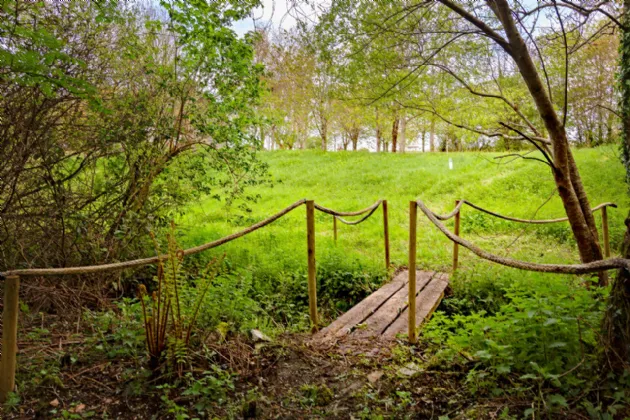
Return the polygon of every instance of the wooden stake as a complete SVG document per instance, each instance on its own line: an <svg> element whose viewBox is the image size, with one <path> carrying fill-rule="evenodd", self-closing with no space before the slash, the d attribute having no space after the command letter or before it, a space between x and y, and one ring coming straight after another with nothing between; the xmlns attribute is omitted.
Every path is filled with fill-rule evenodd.
<svg viewBox="0 0 630 420"><path fill-rule="evenodd" d="M417 203L414 201L410 201L410 215L409 238L409 247L408 268L409 272L408 293L408 335L409 343L415 344L417 340L416 333L416 260L416 243L417 239L416 235L417 225Z"/></svg>
<svg viewBox="0 0 630 420"><path fill-rule="evenodd" d="M387 200L383 200L382 204L383 216L384 234L385 256L386 269L389 269L390 265L390 248L389 239L388 216L388 205Z"/></svg>
<svg viewBox="0 0 630 420"><path fill-rule="evenodd" d="M604 254L606 258L610 258L610 251L609 230L607 212L607 207L604 206L601 211L602 211L602 228L603 234L604 250Z"/></svg>
<svg viewBox="0 0 630 420"><path fill-rule="evenodd" d="M4 293L3 328L2 339L3 349L0 367L0 402L5 402L9 393L14 391L15 383L15 378L17 362L16 358L17 352L17 340L19 301L19 284L20 280L19 276L10 276L6 278L4 286Z"/></svg>
<svg viewBox="0 0 630 420"><path fill-rule="evenodd" d="M337 217L335 216L333 216L333 222L334 234L334 238L335 244L337 243L338 235L337 221Z"/></svg>
<svg viewBox="0 0 630 420"><path fill-rule="evenodd" d="M458 266L458 257L459 245L455 242L453 242L453 267L452 269L454 273L457 270ZM456 213L455 217L454 234L458 236L459 236L460 232L460 221L461 209ZM455 205L457 206L458 205L460 201L456 199Z"/></svg>
<svg viewBox="0 0 630 420"><path fill-rule="evenodd" d="M306 201L307 217L307 238L308 260L308 284L309 306L309 310L312 332L316 332L318 328L317 311L316 269L315 250L315 240L314 201L311 200Z"/></svg>

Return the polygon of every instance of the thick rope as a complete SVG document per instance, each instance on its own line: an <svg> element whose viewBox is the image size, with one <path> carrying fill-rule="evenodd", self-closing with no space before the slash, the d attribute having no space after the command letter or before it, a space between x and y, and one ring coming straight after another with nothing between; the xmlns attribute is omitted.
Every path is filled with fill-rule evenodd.
<svg viewBox="0 0 630 420"><path fill-rule="evenodd" d="M468 249L481 258L509 267L530 271L565 274L587 274L611 269L624 268L630 270L630 259L616 258L596 261L589 263L572 265L552 264L543 264L531 263L499 256L488 252L480 248L468 241L450 232L437 218L430 209L427 208L422 201L418 200L417 205L432 223L446 236L452 241Z"/></svg>
<svg viewBox="0 0 630 420"><path fill-rule="evenodd" d="M554 219L538 220L524 219L506 216L487 210L466 200L461 200L452 212L445 215L441 215L431 212L438 220L445 221L450 219L456 215L460 210L463 204L465 204L477 210L488 214L498 218L514 222L534 224L547 224L568 221L568 217ZM603 203L591 209L591 212L595 212L605 207L610 207L617 208L616 203L606 202L608 203Z"/></svg>
<svg viewBox="0 0 630 420"><path fill-rule="evenodd" d="M485 209L463 199L462 202L473 208L477 210L488 214L498 218L510 221L522 223L539 224L543 224L556 223L561 222L568 221L568 217L554 219L540 220L535 220L523 219L512 217L502 215ZM610 202L606 202L608 203L603 203L591 209L592 213L599 210L604 207L610 207L617 208L617 204Z"/></svg>
<svg viewBox="0 0 630 420"><path fill-rule="evenodd" d="M333 216L335 217L341 222L347 225L357 225L368 219L373 213L377 210L378 206L376 206L368 213L365 216L358 220L354 221L348 221L338 216Z"/></svg>
<svg viewBox="0 0 630 420"><path fill-rule="evenodd" d="M435 213L432 213L438 220L445 221L450 219L456 215L458 213L465 202L465 200L460 200L456 206L453 211L445 215L439 215Z"/></svg>
<svg viewBox="0 0 630 420"><path fill-rule="evenodd" d="M339 212L322 206L315 203L315 208L318 210L333 216L358 216L374 210L381 204L383 200L379 200L367 208L358 211L352 212Z"/></svg>
<svg viewBox="0 0 630 420"><path fill-rule="evenodd" d="M156 263L169 257L166 255L158 256L117 263L113 263L93 266L88 266L65 268L50 268L28 269L11 270L0 274L0 277L15 276L46 276L87 274L126 269ZM189 255L199 253L206 250L217 247L231 241L246 235L275 221L303 204L307 201L302 199L273 215L241 231L208 243L184 250L182 255Z"/></svg>

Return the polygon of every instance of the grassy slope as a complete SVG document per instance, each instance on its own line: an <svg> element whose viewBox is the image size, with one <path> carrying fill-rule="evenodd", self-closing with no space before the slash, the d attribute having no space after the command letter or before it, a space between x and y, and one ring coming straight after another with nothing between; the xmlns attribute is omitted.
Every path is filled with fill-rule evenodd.
<svg viewBox="0 0 630 420"><path fill-rule="evenodd" d="M211 198L192 205L178 223L183 232L182 245L187 246L209 241L236 231L267 216L302 198L310 198L325 206L340 210L352 210L363 208L380 198L389 200L392 259L395 264L406 265L408 226L408 202L419 197L435 211L448 212L457 198L465 198L484 207L507 215L542 218L562 216L563 212L560 200L556 195L536 213L537 208L553 193L554 186L548 169L540 163L520 160L504 165L496 165L495 154L484 153L418 154L323 153L312 151L281 151L261 153L261 158L269 164L274 183L272 187L259 187L254 191L262 197L246 218L228 220L230 215L223 205ZM503 223L465 207L462 224L463 234L490 250L506 253L506 247L519 237L515 244L509 247L509 255L543 262L558 261L573 262L577 257L566 223L547 227ZM233 264L272 274L304 267L306 263L305 210L301 207L274 224L223 247ZM593 150L577 150L576 156L592 205L608 200L618 203L620 208L610 212L612 242L615 249L622 236L623 219L630 205L623 180L623 169L611 147ZM317 239L317 253L319 261L346 259L359 261L364 266L377 267L383 263L382 217L379 209L371 219L358 226L340 226L340 239L336 249L332 240L332 221L330 216L318 213L316 221ZM419 265L424 268L447 269L450 263L451 245L423 216L419 216ZM462 266L466 267L476 258L465 251L462 256ZM448 170L448 157L453 158L454 170Z"/></svg>

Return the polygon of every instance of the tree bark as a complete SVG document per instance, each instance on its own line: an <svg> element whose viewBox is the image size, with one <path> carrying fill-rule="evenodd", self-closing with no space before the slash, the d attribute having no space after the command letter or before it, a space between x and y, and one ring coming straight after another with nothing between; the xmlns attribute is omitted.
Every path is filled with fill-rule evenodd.
<svg viewBox="0 0 630 420"><path fill-rule="evenodd" d="M630 362L630 272L624 269L620 269L614 282L610 294L606 312L603 322L603 332L604 364L618 374L622 374ZM626 181L630 184L630 68L630 0L624 0L623 22L624 26L620 31L620 49L618 87L620 91L620 110L622 122L622 160L626 169ZM630 212L625 220L626 228L622 249L622 256L630 259Z"/></svg>
<svg viewBox="0 0 630 420"><path fill-rule="evenodd" d="M400 120L397 114L394 118L392 125L392 153L396 153L397 151L397 142L398 138L399 124Z"/></svg>
<svg viewBox="0 0 630 420"><path fill-rule="evenodd" d="M379 152L381 151L381 145L382 141L381 134L379 119L379 115L378 108L376 110L376 151Z"/></svg>
<svg viewBox="0 0 630 420"><path fill-rule="evenodd" d="M434 152L435 150L435 119L432 115L431 119L430 134L430 152Z"/></svg>
<svg viewBox="0 0 630 420"><path fill-rule="evenodd" d="M405 153L406 149L406 141L407 141L406 137L406 133L407 119L403 116L400 121L399 132L399 139L400 149L401 153Z"/></svg>
<svg viewBox="0 0 630 420"><path fill-rule="evenodd" d="M580 256L582 262L590 262L603 259L603 255L597 239L597 230L590 210L590 206L571 152L565 129L557 115L523 39L519 33L507 0L487 0L490 6L501 22L509 43L509 48L505 51L513 58L530 93L552 141L554 167L552 171L561 198L573 233L577 243ZM605 273L601 273L599 281L601 285L605 285L607 281Z"/></svg>
<svg viewBox="0 0 630 420"><path fill-rule="evenodd" d="M627 368L630 363L630 272L626 269L619 269L614 283L609 296L606 314L603 323L604 348L605 358L604 363L612 370L620 374ZM622 250L622 256L627 259L630 258L630 213L625 221L627 229L624 238Z"/></svg>
<svg viewBox="0 0 630 420"><path fill-rule="evenodd" d="M356 151L358 146L358 142L360 133L360 129L355 127L351 130L350 137L352 143L353 149L353 151Z"/></svg>

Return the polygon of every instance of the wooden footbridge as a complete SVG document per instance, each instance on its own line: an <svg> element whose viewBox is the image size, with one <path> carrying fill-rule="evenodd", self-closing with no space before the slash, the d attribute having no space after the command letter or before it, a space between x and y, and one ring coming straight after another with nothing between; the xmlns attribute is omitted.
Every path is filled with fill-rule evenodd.
<svg viewBox="0 0 630 420"><path fill-rule="evenodd" d="M313 332L312 342L333 344L356 340L391 341L401 334L407 334L407 339L413 344L416 340L417 329L435 310L444 294L449 279L447 274L433 271L416 271L416 225L418 208L446 236L453 242L453 272L458 267L458 246L463 246L480 257L499 264L531 271L572 274L584 274L618 268L630 269L630 260L617 258L576 265L537 264L514 260L492 254L477 247L459 236L461 207L465 204L493 216L520 223L553 223L566 221L567 218L544 220L527 220L503 216L489 211L464 200L457 201L455 209L447 215L442 216L432 212L420 201L411 201L409 209L409 245L408 268L397 273L392 280L320 331L317 310L317 296L315 246L315 210L331 215L333 219L334 239L338 236L337 222L349 225L358 225L372 216L378 208L382 207L384 236L385 266L390 270L390 261L387 200L379 200L368 208L353 212L339 212L318 205L313 201L304 199L241 231L211 242L181 251L181 255L186 256L214 248L246 235L275 221L302 205L306 206L309 313ZM2 356L0 364L0 402L4 401L8 393L14 390L17 361L18 305L20 280L33 277L75 275L81 275L130 269L167 260L167 254L137 260L93 266L65 268L43 268L12 270L0 274L0 280L4 280L2 347ZM601 210L604 249L606 258L610 256L606 207L617 207L612 203L604 203L591 210ZM454 217L454 233L447 229L441 222ZM347 221L345 217L361 216L357 221Z"/></svg>
<svg viewBox="0 0 630 420"><path fill-rule="evenodd" d="M405 269L396 275L393 280L377 290L325 328L314 335L313 341L318 343L329 344L341 342L369 340L393 340L400 334L408 333L411 316L415 325L420 325L429 318L438 305L448 284L448 276L444 273L421 271L415 271L416 290L415 299L409 300L410 290L409 271Z"/></svg>

